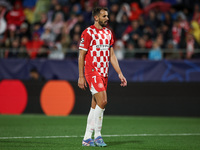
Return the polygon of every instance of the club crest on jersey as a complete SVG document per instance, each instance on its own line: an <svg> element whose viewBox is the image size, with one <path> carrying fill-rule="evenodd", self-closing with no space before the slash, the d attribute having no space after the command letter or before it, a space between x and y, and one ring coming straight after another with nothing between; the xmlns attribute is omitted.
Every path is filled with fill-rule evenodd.
<svg viewBox="0 0 200 150"><path fill-rule="evenodd" d="M110 40L110 37L107 33L106 35L106 39Z"/></svg>
<svg viewBox="0 0 200 150"><path fill-rule="evenodd" d="M99 88L103 88L103 84L101 83L99 83L98 86Z"/></svg>
<svg viewBox="0 0 200 150"><path fill-rule="evenodd" d="M83 43L84 42L84 38L81 38L81 43Z"/></svg>

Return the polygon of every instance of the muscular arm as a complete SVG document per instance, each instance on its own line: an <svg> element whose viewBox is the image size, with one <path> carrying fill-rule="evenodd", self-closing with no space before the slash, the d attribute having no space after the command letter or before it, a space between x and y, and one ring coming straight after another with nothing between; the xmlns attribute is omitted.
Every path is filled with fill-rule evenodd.
<svg viewBox="0 0 200 150"><path fill-rule="evenodd" d="M79 68L79 75L78 84L79 88L83 89L84 91L86 86L87 87L86 81L84 75L84 59L87 52L88 51L80 50L79 51L79 56L78 60Z"/></svg>
<svg viewBox="0 0 200 150"><path fill-rule="evenodd" d="M110 52L110 61L113 67L118 74L119 77L121 81L121 84L119 85L123 86L127 86L127 82L125 77L124 77L120 68L119 65L118 61L115 55L113 47L111 47Z"/></svg>

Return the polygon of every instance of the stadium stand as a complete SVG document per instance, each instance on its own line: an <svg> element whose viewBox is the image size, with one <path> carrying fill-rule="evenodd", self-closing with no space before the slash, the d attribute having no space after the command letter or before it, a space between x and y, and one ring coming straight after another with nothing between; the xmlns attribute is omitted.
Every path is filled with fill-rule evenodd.
<svg viewBox="0 0 200 150"><path fill-rule="evenodd" d="M136 0L132 1L128 0L103 0L99 1L89 0L52 0L48 1L32 0L0 0L0 58L28 58L32 59L37 58L61 59L72 58L72 59L77 58L78 54L78 48L81 32L88 26L92 24L92 17L91 12L92 8L98 5L109 7L109 15L110 21L108 27L113 31L116 43L120 42L123 48L119 49L119 44L116 44L116 52L120 59L152 59L149 52L156 48L159 55L159 59L195 59L200 58L200 6L197 0L190 1L188 0L179 1L173 0L166 0L162 1L158 0Z"/></svg>

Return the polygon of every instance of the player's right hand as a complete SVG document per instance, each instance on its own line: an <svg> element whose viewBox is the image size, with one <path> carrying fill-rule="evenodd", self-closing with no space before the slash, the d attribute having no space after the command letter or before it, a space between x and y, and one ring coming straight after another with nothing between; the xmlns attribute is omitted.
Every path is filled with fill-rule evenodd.
<svg viewBox="0 0 200 150"><path fill-rule="evenodd" d="M124 77L122 73L121 74L120 72L119 77L121 81L121 84L119 84L123 87L127 86L127 81L125 77Z"/></svg>
<svg viewBox="0 0 200 150"><path fill-rule="evenodd" d="M79 77L78 82L79 89L80 87L82 90L86 90L87 85L86 81L84 77Z"/></svg>

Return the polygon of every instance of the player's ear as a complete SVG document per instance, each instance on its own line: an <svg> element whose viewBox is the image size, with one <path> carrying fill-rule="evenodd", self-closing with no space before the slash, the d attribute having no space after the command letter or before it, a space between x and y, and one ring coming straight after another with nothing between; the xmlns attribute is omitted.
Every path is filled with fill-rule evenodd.
<svg viewBox="0 0 200 150"><path fill-rule="evenodd" d="M98 21L98 15L95 15L94 18L95 21Z"/></svg>

